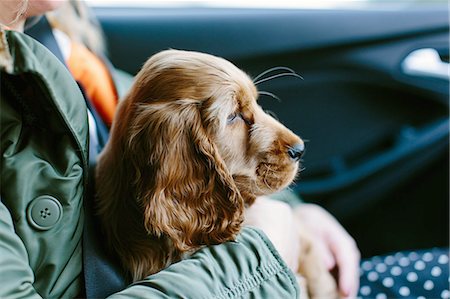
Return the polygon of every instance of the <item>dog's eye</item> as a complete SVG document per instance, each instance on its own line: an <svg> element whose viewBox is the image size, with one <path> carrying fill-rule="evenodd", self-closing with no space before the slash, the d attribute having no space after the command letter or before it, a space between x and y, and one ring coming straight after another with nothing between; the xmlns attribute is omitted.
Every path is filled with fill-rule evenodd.
<svg viewBox="0 0 450 299"><path fill-rule="evenodd" d="M253 125L253 124L252 120L251 120L240 113L233 113L228 116L227 121L228 124L232 124L236 121L239 120L243 120L245 124L249 126Z"/></svg>
<svg viewBox="0 0 450 299"><path fill-rule="evenodd" d="M227 119L227 123L230 124L234 123L237 119L241 118L241 115L238 113L232 113L234 114L230 114Z"/></svg>

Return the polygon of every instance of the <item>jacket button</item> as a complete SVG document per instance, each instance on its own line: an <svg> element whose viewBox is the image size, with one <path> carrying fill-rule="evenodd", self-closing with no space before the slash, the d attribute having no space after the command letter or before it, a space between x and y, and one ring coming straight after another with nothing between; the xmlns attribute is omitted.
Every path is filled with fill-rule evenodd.
<svg viewBox="0 0 450 299"><path fill-rule="evenodd" d="M49 230L58 223L62 216L63 212L62 207L58 200L48 195L44 195L36 198L29 204L27 211L27 217L30 224L35 228L41 230Z"/></svg>

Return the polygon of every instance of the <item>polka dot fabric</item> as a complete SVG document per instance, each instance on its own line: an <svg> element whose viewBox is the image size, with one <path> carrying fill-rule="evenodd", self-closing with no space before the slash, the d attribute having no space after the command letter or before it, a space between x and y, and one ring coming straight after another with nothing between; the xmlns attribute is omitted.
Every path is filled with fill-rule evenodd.
<svg viewBox="0 0 450 299"><path fill-rule="evenodd" d="M364 298L384 299L393 298L404 298L433 299L437 298L446 299L450 299L449 284L450 284L449 273L449 249L435 249L407 252L399 252L392 255L382 256L376 256L368 260L364 260L361 264L360 271L360 286L359 297Z"/></svg>

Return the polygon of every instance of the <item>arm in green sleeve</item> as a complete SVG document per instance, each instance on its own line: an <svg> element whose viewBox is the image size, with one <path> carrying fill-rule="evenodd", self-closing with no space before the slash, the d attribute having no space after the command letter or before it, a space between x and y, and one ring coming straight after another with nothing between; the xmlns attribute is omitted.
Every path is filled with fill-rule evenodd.
<svg viewBox="0 0 450 299"><path fill-rule="evenodd" d="M238 237L236 241L203 248L190 257L140 281L133 284L126 289L109 297L117 299L122 298L191 298L195 299L256 298L299 298L299 288L294 275L288 268L265 235L257 229L246 227Z"/></svg>
<svg viewBox="0 0 450 299"><path fill-rule="evenodd" d="M19 237L14 230L13 221L9 212L5 205L0 200L0 277L1 283L0 294L0 298L28 298L32 299L41 297L36 291L33 286L34 280L34 274L28 263L28 254L24 245Z"/></svg>

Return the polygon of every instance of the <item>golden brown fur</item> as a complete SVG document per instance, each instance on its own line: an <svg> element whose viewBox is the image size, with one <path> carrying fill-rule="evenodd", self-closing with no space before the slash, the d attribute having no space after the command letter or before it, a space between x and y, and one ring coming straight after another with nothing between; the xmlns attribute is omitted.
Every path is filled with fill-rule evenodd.
<svg viewBox="0 0 450 299"><path fill-rule="evenodd" d="M288 155L288 149L303 143L301 139L262 110L257 104L258 91L252 81L246 74L224 59L201 53L171 50L158 53L150 58L137 76L132 90L120 104L112 128L110 139L99 159L96 173L98 205L98 212L110 246L117 254L135 281L158 271L204 245L217 244L234 239L242 225L244 208L253 202L256 196L272 193L290 184L298 171L298 162Z"/></svg>

